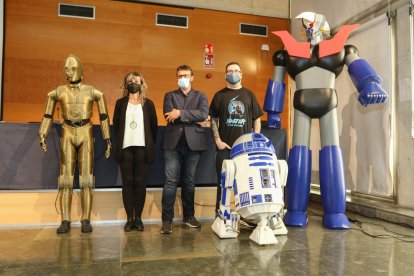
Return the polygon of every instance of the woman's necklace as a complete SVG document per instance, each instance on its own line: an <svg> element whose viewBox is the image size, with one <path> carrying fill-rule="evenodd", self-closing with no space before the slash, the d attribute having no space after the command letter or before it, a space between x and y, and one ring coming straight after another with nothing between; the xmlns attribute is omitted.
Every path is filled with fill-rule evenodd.
<svg viewBox="0 0 414 276"><path fill-rule="evenodd" d="M131 129L135 129L137 126L137 122L135 122L135 112L138 107L138 105L135 105L137 106L133 109L132 120L130 124Z"/></svg>

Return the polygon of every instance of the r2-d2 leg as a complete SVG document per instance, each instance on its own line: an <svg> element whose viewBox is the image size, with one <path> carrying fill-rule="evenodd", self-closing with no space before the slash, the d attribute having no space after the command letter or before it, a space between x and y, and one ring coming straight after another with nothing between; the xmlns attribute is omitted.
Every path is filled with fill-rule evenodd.
<svg viewBox="0 0 414 276"><path fill-rule="evenodd" d="M259 215L261 219L257 226L254 230L250 237L250 239L261 245L268 244L274 244L278 243L277 238L276 240L275 235L287 235L288 231L283 222L283 206L278 213L273 213L273 215L264 213L265 214ZM285 187L287 179L288 167L286 161L282 160L277 161L279 176L279 180L277 185L280 185L280 188Z"/></svg>
<svg viewBox="0 0 414 276"><path fill-rule="evenodd" d="M231 190L232 190L235 178L236 168L235 164L233 160L224 160L223 162L221 174L221 181L222 193L220 203L220 208L218 211L219 216L215 220L212 226L213 232L217 234L221 238L236 238L238 235L238 223L239 217L237 212L231 212L230 208Z"/></svg>
<svg viewBox="0 0 414 276"><path fill-rule="evenodd" d="M283 219L284 209L282 208L279 213L276 214L269 219L269 227L274 231L272 232L276 235L285 235L289 232L288 231L284 223L283 224ZM286 161L282 160L278 160L278 165L281 184L282 190L286 186L288 170L288 166Z"/></svg>
<svg viewBox="0 0 414 276"><path fill-rule="evenodd" d="M283 212L283 208L279 213L269 218L269 226L273 231L274 235L285 235L289 232L288 231L286 227L283 222L283 218L282 214Z"/></svg>
<svg viewBox="0 0 414 276"><path fill-rule="evenodd" d="M275 236L273 231L268 225L268 217L266 213L262 213L262 214L257 215L260 216L260 220L257 225L257 226L253 231L249 237L250 239L260 245L275 244L279 243L278 242Z"/></svg>

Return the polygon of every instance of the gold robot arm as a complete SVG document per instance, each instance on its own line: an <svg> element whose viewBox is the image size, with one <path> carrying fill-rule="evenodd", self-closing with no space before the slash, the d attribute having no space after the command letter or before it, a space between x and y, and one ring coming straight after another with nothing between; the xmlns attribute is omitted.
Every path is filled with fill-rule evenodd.
<svg viewBox="0 0 414 276"><path fill-rule="evenodd" d="M57 92L58 91L54 90L50 92L49 91L47 98L47 103L45 112L40 125L38 134L39 138L40 145L44 153L47 151L47 146L45 140L45 139L49 132L52 124L53 122L53 115L54 111L57 101Z"/></svg>
<svg viewBox="0 0 414 276"><path fill-rule="evenodd" d="M103 137L106 142L106 150L105 155L106 159L108 159L110 155L111 151L110 132L110 124L107 107L105 97L103 93L96 89L94 89L94 100L97 102L99 114L101 128Z"/></svg>

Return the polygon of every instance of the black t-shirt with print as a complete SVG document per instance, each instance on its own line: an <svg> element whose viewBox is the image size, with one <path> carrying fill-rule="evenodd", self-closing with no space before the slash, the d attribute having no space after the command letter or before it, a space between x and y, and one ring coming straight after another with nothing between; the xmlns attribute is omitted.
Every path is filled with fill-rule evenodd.
<svg viewBox="0 0 414 276"><path fill-rule="evenodd" d="M211 103L209 111L212 118L219 118L219 133L221 140L230 146L242 135L253 131L253 121L260 117L263 113L253 93L249 90L243 87L239 89L234 89L224 88L216 93Z"/></svg>

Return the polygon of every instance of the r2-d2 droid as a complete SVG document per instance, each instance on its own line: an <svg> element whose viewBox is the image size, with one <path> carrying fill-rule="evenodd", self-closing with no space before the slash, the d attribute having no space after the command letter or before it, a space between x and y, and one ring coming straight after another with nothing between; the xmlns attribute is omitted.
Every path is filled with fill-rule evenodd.
<svg viewBox="0 0 414 276"><path fill-rule="evenodd" d="M248 133L238 138L233 145L231 150L230 159L224 161L222 166L221 179L222 192L219 213L212 226L212 230L221 238L234 238L238 236L238 229L239 215L247 221L258 225L250 235L250 239L261 245L279 243L274 235L280 235L287 234L287 230L280 215L283 211L284 204L283 197L283 187L286 183L287 173L287 163L283 160L277 160L274 148L272 144L263 134L255 133ZM234 189L234 196L236 212L230 210L231 189Z"/></svg>

